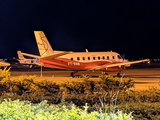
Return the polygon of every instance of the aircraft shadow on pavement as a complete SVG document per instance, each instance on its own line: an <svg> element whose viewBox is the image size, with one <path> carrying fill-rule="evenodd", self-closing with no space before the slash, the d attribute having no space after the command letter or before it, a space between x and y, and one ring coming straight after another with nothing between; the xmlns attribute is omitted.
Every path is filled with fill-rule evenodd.
<svg viewBox="0 0 160 120"><path fill-rule="evenodd" d="M86 75L89 76L91 78L99 78L99 76L97 75ZM75 78L83 78L83 75L75 75ZM70 76L69 75L69 77L70 77Z"/></svg>
<svg viewBox="0 0 160 120"><path fill-rule="evenodd" d="M98 78L102 75L86 75L89 76L91 78ZM80 78L84 77L81 75L75 75L75 77ZM113 77L117 77L118 76L114 76L110 75ZM126 77L124 76L123 76L124 78ZM122 77L121 75L120 77Z"/></svg>

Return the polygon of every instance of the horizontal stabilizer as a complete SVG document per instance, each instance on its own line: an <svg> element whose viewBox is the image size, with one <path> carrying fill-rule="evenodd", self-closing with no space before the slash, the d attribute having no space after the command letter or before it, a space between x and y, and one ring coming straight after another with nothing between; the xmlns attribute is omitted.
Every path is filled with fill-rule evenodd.
<svg viewBox="0 0 160 120"><path fill-rule="evenodd" d="M42 57L35 55L26 53L22 53L22 55L29 56L30 57L36 58L40 59L38 58L46 59L50 59L57 58L57 57L65 55L71 53L69 52L62 52L60 53L59 53L47 56L43 57Z"/></svg>

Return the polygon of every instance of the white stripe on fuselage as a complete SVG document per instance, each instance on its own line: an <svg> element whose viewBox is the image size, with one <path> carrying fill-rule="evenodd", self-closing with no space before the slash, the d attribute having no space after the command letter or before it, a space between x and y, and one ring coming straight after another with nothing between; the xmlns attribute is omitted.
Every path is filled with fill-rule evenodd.
<svg viewBox="0 0 160 120"><path fill-rule="evenodd" d="M83 62L87 62L100 61L104 61L119 62L123 62L123 59L118 58L118 56L120 56L118 53L114 52L75 52L68 54L58 57L60 58L73 59L74 61ZM79 57L79 61L78 59Z"/></svg>

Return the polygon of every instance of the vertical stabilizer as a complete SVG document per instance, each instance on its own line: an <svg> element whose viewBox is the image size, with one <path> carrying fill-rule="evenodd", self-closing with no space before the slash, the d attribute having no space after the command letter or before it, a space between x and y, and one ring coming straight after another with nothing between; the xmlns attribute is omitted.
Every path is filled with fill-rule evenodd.
<svg viewBox="0 0 160 120"><path fill-rule="evenodd" d="M54 54L53 50L45 35L43 31L34 31L34 32L36 39L39 51L41 57L49 56L50 55Z"/></svg>
<svg viewBox="0 0 160 120"><path fill-rule="evenodd" d="M22 51L17 51L18 57L20 59L25 59L21 52Z"/></svg>

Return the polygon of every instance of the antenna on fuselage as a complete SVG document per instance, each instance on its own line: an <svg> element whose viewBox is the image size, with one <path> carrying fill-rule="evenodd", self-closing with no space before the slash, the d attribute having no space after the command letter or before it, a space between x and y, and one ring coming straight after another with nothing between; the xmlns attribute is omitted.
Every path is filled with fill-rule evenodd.
<svg viewBox="0 0 160 120"><path fill-rule="evenodd" d="M88 49L85 49L87 53L88 53Z"/></svg>

